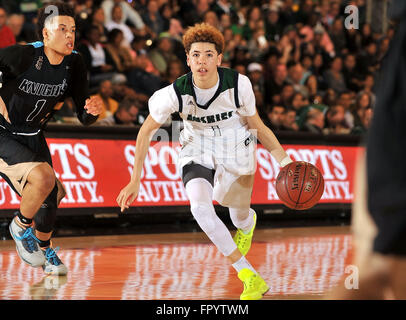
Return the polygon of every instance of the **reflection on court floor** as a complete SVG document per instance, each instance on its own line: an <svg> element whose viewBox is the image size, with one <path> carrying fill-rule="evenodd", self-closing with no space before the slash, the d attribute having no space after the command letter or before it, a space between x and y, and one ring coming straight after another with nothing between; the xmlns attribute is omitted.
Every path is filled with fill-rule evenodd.
<svg viewBox="0 0 406 320"><path fill-rule="evenodd" d="M27 267L19 258L14 250L0 250L0 299L72 299L76 300L111 299L140 300L173 299L185 300L196 299L238 299L242 289L242 284L238 279L234 270L211 243L176 243L174 244L136 245L79 249L64 249L60 251L60 256L69 269L69 273L66 277L44 276L42 269ZM317 236L295 236L267 241L255 242L247 256L252 265L258 270L270 286L271 290L266 294L265 299L304 298L317 299L344 278L346 266L351 264L352 252L351 235L343 234L325 234Z"/></svg>

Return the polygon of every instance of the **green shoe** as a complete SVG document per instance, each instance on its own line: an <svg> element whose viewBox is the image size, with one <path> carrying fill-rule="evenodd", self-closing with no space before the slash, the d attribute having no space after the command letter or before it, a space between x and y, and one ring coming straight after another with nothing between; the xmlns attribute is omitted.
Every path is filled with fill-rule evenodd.
<svg viewBox="0 0 406 320"><path fill-rule="evenodd" d="M256 226L256 222L257 218L256 219L256 214L255 212L253 217L254 221L254 224L249 233L250 234L244 234L244 232L240 229L238 229L233 239L242 255L245 256L248 252L250 249L252 241L253 235L254 230Z"/></svg>
<svg viewBox="0 0 406 320"><path fill-rule="evenodd" d="M240 296L240 300L258 300L262 299L263 295L269 290L269 287L259 274L255 273L249 269L246 268L241 270L238 274L238 278L243 282L244 288L243 292Z"/></svg>

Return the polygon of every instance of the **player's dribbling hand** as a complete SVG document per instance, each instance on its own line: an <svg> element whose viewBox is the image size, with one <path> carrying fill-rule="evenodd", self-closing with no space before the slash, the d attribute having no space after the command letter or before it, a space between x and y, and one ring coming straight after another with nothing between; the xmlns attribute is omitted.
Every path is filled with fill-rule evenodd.
<svg viewBox="0 0 406 320"><path fill-rule="evenodd" d="M133 182L131 181L128 185L121 190L116 200L121 209L121 213L122 212L126 209L128 209L132 202L134 201L138 194L139 188L139 183Z"/></svg>
<svg viewBox="0 0 406 320"><path fill-rule="evenodd" d="M101 98L97 96L94 96L86 100L86 104L84 107L87 113L95 116L99 115L102 111L103 109L102 105L103 105Z"/></svg>

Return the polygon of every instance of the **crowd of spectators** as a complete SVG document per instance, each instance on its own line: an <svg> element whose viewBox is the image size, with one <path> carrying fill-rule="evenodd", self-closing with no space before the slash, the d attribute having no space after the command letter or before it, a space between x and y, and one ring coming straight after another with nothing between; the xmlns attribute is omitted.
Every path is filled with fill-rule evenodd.
<svg viewBox="0 0 406 320"><path fill-rule="evenodd" d="M364 134L368 129L375 102L374 86L379 68L395 29L390 26L385 34L373 32L365 17L366 7L365 0L344 1L336 0L271 0L265 1L189 0L76 0L68 1L74 5L77 23L76 50L81 53L87 66L92 94L100 95L104 102L105 110L97 123L110 124L133 123L140 124L148 114L147 101L153 92L171 83L178 77L188 71L185 53L182 44L182 36L186 28L199 22L209 23L223 32L226 43L222 66L238 70L250 78L256 98L258 112L268 126L274 130L304 131L328 134ZM21 4L26 1L21 1L20 5L3 5L0 9L0 47L35 41L35 16ZM346 17L344 6L350 4L357 5L360 29L346 29L344 22ZM72 103L67 101L57 119L61 120L72 115ZM36 0L37 5L45 5L48 1ZM124 112L131 113L120 120Z"/></svg>

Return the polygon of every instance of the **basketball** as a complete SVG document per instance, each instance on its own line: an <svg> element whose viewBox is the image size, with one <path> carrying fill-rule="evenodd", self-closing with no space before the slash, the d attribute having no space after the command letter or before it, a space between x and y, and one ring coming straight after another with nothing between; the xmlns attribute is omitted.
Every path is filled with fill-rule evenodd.
<svg viewBox="0 0 406 320"><path fill-rule="evenodd" d="M281 201L289 208L297 210L305 210L313 207L320 199L324 190L324 179L319 169L310 163L302 161L295 161L282 168L277 177L276 182L276 191Z"/></svg>

